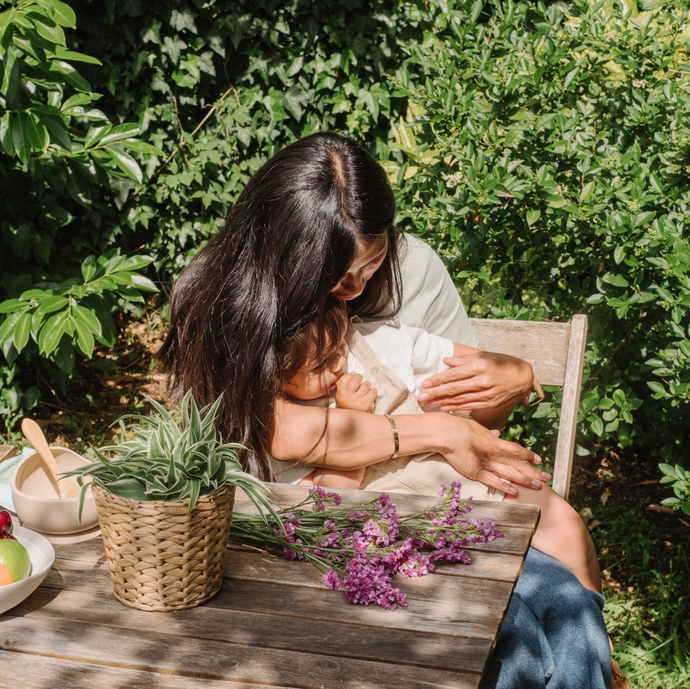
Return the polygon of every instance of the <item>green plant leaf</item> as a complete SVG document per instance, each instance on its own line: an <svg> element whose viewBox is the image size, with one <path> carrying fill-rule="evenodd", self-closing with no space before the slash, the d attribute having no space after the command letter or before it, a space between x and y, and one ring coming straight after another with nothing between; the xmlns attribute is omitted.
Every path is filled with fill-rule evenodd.
<svg viewBox="0 0 690 689"><path fill-rule="evenodd" d="M94 126L89 130L84 141L84 150L92 147L102 139L113 127L110 123Z"/></svg>
<svg viewBox="0 0 690 689"><path fill-rule="evenodd" d="M541 212L538 208L533 210L528 210L526 216L527 224L530 226L534 225L538 221L541 216Z"/></svg>
<svg viewBox="0 0 690 689"><path fill-rule="evenodd" d="M35 13L28 13L26 16L31 19L38 34L43 38L52 43L64 46L66 42L64 32L61 27L48 17Z"/></svg>
<svg viewBox="0 0 690 689"><path fill-rule="evenodd" d="M58 346L67 329L67 320L69 315L66 310L53 316L45 322L39 334L38 342L41 353L47 355L54 351Z"/></svg>
<svg viewBox="0 0 690 689"><path fill-rule="evenodd" d="M108 146L106 150L111 155L117 166L131 178L140 183L143 181L142 172L135 160L125 152L112 146Z"/></svg>

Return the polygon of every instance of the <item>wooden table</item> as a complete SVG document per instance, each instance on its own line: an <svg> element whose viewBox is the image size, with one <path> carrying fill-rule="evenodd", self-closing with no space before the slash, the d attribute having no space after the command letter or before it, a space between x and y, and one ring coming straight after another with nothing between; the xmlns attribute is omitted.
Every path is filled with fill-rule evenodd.
<svg viewBox="0 0 690 689"><path fill-rule="evenodd" d="M392 611L346 603L340 593L326 589L317 570L307 563L291 561L230 543L224 583L219 596L203 606L177 613L142 612L125 607L113 597L101 538L73 545L56 546L56 563L43 584L24 603L0 616L0 687L28 689L98 689L102 688L241 689L326 687L365 688L478 687L539 517L537 507L477 502L471 516L493 519L507 538L472 548L473 565L441 563L433 575L401 581L409 606ZM415 511L435 502L434 498L397 495L398 513ZM301 487L281 486L276 489L281 505L299 503L305 491ZM353 504L369 496L361 491L340 491L344 504ZM251 511L249 503L237 503L236 510Z"/></svg>

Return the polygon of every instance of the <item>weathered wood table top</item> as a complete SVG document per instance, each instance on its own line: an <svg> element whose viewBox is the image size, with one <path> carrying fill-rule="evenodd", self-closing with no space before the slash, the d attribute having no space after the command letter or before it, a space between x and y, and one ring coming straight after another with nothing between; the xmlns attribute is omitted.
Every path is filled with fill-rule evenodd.
<svg viewBox="0 0 690 689"><path fill-rule="evenodd" d="M506 538L469 548L473 564L440 563L433 575L396 582L407 595L408 607L393 611L347 603L340 592L327 590L314 566L230 543L223 586L218 596L206 604L187 611L171 613L144 612L125 607L113 597L101 538L72 545L55 545L56 561L44 582L25 602L0 616L0 687L28 689L169 688L174 689L351 688L478 687L539 517L537 507L478 502L470 516L493 519ZM416 511L435 502L435 498L396 495L399 514ZM304 487L276 486L280 504L293 505L304 497ZM375 495L357 491L338 491L349 506ZM252 511L252 505L239 501L235 510Z"/></svg>

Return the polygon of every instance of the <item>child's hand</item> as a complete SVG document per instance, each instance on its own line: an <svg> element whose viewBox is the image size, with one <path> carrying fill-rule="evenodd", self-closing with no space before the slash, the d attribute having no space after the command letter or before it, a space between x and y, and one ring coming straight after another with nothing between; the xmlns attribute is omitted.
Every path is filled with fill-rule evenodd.
<svg viewBox="0 0 690 689"><path fill-rule="evenodd" d="M346 373L336 382L336 392L335 396L336 404L339 408L369 412L373 412L377 397L377 390L371 387L371 384L363 379L362 375L353 373Z"/></svg>

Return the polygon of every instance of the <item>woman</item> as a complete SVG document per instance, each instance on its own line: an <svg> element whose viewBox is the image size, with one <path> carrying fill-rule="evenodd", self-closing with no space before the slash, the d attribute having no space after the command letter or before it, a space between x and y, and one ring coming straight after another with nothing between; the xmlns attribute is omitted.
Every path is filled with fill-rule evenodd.
<svg viewBox="0 0 690 689"><path fill-rule="evenodd" d="M357 411L313 409L312 434L291 434L290 406L274 405L277 389L264 381L279 381L277 343L316 320L318 326L329 293L348 302L350 313L364 318L391 317L402 305L415 303L414 288L401 281L398 252L404 253L403 275L408 275L415 241L403 240L394 225L395 202L384 172L366 152L349 140L325 132L297 141L273 157L254 175L230 212L223 231L202 249L175 286L171 301L171 328L159 357L171 375L173 389L179 393L191 388L199 404L208 404L224 393L218 426L223 436L249 447L242 460L249 471L264 479L270 479L268 453L279 459L303 458L306 462L339 470L371 465L388 460L393 452L389 419ZM608 650L598 594L586 591L561 565L537 553L529 557L495 653L486 686L511 687L553 686L610 687L610 664L605 663ZM514 496L520 486L537 491L548 476L528 463L541 461L534 453L502 439L474 421L445 414L396 415L400 455L439 451L459 473ZM474 350L471 329L465 328L450 368L432 379L421 400L450 409L493 410L493 423L500 424L514 404L528 394L534 380L530 366L516 358ZM431 291L439 289L434 306L449 298L448 286L432 284ZM434 323L413 323L434 330ZM417 290L423 299L430 289Z"/></svg>

